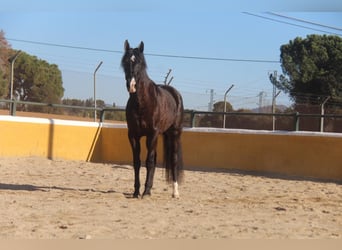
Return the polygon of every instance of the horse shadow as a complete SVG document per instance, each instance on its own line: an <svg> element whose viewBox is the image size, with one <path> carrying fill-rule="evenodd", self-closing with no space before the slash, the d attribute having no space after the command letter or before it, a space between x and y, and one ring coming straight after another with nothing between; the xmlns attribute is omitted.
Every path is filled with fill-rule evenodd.
<svg viewBox="0 0 342 250"><path fill-rule="evenodd" d="M321 183L333 183L338 185L342 185L342 180L326 179L318 178L316 177L300 176L284 174L273 172L269 172L253 170L230 169L218 168L195 167L185 167L184 170L196 172L211 173L219 173L235 175L240 176L250 176L266 178L272 179L276 179L294 181L307 181Z"/></svg>
<svg viewBox="0 0 342 250"><path fill-rule="evenodd" d="M100 193L104 194L117 193L121 193L114 190L99 190L91 188L71 188L67 187L49 186L39 186L27 184L14 184L0 183L0 190L19 191L26 191L33 192L35 191L48 192L51 190L69 191L88 192Z"/></svg>

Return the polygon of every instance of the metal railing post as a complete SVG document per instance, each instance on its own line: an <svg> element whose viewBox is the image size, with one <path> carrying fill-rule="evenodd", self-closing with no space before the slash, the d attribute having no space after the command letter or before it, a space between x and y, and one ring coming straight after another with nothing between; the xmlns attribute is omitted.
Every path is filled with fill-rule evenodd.
<svg viewBox="0 0 342 250"><path fill-rule="evenodd" d="M191 114L191 126L192 128L195 127L195 113L192 109Z"/></svg>
<svg viewBox="0 0 342 250"><path fill-rule="evenodd" d="M101 61L96 68L93 75L93 82L94 80L93 88L94 104L94 122L96 122L96 112L97 108L96 99L96 73L100 67L102 65L103 61Z"/></svg>
<svg viewBox="0 0 342 250"><path fill-rule="evenodd" d="M105 117L105 109L102 109L100 113L100 122L102 123L104 121Z"/></svg>
<svg viewBox="0 0 342 250"><path fill-rule="evenodd" d="M227 90L224 95L224 108L223 123L223 128L227 127L226 126L226 98L228 93L234 86L234 84L232 84Z"/></svg>
<svg viewBox="0 0 342 250"><path fill-rule="evenodd" d="M16 108L17 104L16 100L11 100L10 107L11 107L10 110L10 114L11 116L15 116L16 114Z"/></svg>
<svg viewBox="0 0 342 250"><path fill-rule="evenodd" d="M295 125L295 131L299 131L299 123L300 121L299 112L295 112L297 113L294 113Z"/></svg>

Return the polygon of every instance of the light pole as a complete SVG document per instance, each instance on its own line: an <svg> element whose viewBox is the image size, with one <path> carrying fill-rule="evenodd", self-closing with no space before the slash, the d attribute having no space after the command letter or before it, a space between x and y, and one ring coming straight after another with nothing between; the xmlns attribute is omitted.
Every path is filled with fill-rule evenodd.
<svg viewBox="0 0 342 250"><path fill-rule="evenodd" d="M276 109L276 100L277 96L282 92L280 91L279 90L276 94L275 92L275 88L273 91L272 106L272 114L273 112L272 119L272 129L274 132L275 128L275 121L276 119L274 113L275 115Z"/></svg>
<svg viewBox="0 0 342 250"><path fill-rule="evenodd" d="M17 53L8 59L8 60L11 64L11 74L10 91L10 99L12 102L13 98L13 87L14 71L14 63L16 59L19 55L21 52L21 50L20 50L16 52ZM12 112L12 106L13 106L11 102L10 109L11 114Z"/></svg>
<svg viewBox="0 0 342 250"><path fill-rule="evenodd" d="M96 107L97 109L96 104L96 73L102 64L103 62L101 61L96 68L94 72L94 88L93 92L94 98L94 122L96 122Z"/></svg>
<svg viewBox="0 0 342 250"><path fill-rule="evenodd" d="M223 127L224 129L226 124L225 123L226 117L226 113L225 115L226 111L226 98L228 93L234 86L234 85L233 83L225 93L224 96L224 108L223 123Z"/></svg>
<svg viewBox="0 0 342 250"><path fill-rule="evenodd" d="M326 97L326 98L321 105L321 111L320 126L320 132L324 132L324 118L323 116L325 112L324 107L326 103L331 97L332 96L330 96Z"/></svg>

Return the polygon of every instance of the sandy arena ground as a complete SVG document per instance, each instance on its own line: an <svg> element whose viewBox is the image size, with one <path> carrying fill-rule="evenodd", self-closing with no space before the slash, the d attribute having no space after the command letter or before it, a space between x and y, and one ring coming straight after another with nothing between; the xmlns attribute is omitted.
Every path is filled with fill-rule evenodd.
<svg viewBox="0 0 342 250"><path fill-rule="evenodd" d="M264 239L305 238L327 239L332 238L342 238L342 185L334 183L327 183L298 180L288 180L221 172L185 171L185 181L180 187L181 199L171 199L172 188L164 180L164 173L162 169L157 169L152 197L147 199L132 199L130 194L133 190L133 171L131 166L121 166L110 164L97 164L79 161L50 160L37 157L28 157L24 158L0 158L0 239L136 239L147 238L166 239L181 238L185 239L232 238L260 238ZM142 180L144 181L146 169L142 168Z"/></svg>

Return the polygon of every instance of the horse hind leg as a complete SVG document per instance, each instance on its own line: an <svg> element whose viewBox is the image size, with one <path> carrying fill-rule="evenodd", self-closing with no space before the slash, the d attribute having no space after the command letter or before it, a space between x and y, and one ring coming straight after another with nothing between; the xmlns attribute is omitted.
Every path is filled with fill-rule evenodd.
<svg viewBox="0 0 342 250"><path fill-rule="evenodd" d="M180 142L181 141L177 140L175 142L175 150L173 153L172 176L173 174L173 192L172 197L177 199L180 197L178 187L178 182L182 176L182 164L181 147Z"/></svg>
<svg viewBox="0 0 342 250"><path fill-rule="evenodd" d="M176 180L173 184L173 192L172 196L173 198L177 198L178 199L180 197L178 187L178 183Z"/></svg>
<svg viewBox="0 0 342 250"><path fill-rule="evenodd" d="M168 177L167 175L168 180L173 182L173 190L172 197L175 198L179 198L180 196L178 188L178 184L180 180L182 173L183 164L182 161L181 147L180 140L180 135L179 131L175 130L170 132L164 136L164 140L166 140L165 144L163 145L167 148L165 148L165 153L166 157L165 161L167 172Z"/></svg>

